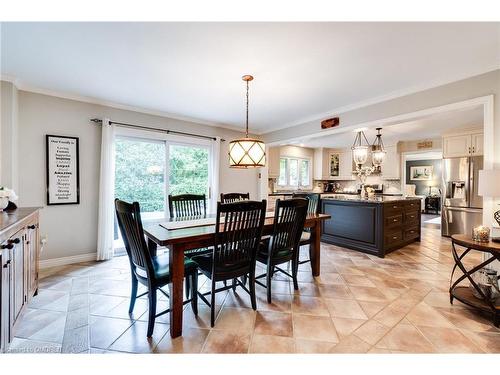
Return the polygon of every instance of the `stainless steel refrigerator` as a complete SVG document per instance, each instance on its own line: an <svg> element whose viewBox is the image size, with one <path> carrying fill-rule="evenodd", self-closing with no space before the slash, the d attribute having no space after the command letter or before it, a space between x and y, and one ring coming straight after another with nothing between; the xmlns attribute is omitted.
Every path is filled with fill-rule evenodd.
<svg viewBox="0 0 500 375"><path fill-rule="evenodd" d="M442 170L442 190L443 194L442 205L442 236L449 236L460 233L471 234L472 228L482 223L482 210L483 204L482 197L478 195L478 171L483 169L483 156L477 156L473 157L464 157L443 159Z"/></svg>

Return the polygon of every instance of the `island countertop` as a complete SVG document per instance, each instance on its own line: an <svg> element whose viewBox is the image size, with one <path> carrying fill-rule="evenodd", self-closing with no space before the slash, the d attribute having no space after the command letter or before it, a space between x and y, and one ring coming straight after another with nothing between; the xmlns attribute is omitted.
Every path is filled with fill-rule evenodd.
<svg viewBox="0 0 500 375"><path fill-rule="evenodd" d="M420 201L420 198L416 197L391 196L380 195L376 195L372 197L367 197L363 198L359 195L334 194L329 195L322 195L321 198L323 200L329 200L344 201L366 203L377 203L381 204L390 202L392 203L397 202Z"/></svg>

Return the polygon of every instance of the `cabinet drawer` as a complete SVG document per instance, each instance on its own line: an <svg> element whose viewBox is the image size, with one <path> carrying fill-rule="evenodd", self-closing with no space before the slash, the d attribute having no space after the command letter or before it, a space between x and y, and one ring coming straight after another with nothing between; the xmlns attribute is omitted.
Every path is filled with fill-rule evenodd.
<svg viewBox="0 0 500 375"><path fill-rule="evenodd" d="M403 214L399 214L395 215L389 216L384 219L386 229L387 228L389 228L401 226L403 222Z"/></svg>
<svg viewBox="0 0 500 375"><path fill-rule="evenodd" d="M405 224L409 224L418 223L419 219L419 215L418 211L413 211L411 212L406 212L405 215Z"/></svg>
<svg viewBox="0 0 500 375"><path fill-rule="evenodd" d="M418 211L421 206L421 202L419 201L414 200L406 202L405 203L405 210L408 211L412 211L416 210Z"/></svg>
<svg viewBox="0 0 500 375"><path fill-rule="evenodd" d="M386 203L384 207L384 216L386 217L396 215L403 212L404 208L404 202L395 202L393 203Z"/></svg>
<svg viewBox="0 0 500 375"><path fill-rule="evenodd" d="M387 233L384 238L384 245L388 246L399 243L399 242L403 241L403 231L399 230L400 231L396 231L389 233Z"/></svg>
<svg viewBox="0 0 500 375"><path fill-rule="evenodd" d="M414 227L412 227L405 230L404 233L404 239L407 240L418 238L420 234L418 226Z"/></svg>

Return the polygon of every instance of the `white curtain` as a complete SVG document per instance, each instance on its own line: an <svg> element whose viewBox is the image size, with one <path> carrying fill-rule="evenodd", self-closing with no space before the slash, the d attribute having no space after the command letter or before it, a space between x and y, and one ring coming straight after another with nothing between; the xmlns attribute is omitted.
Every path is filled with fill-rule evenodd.
<svg viewBox="0 0 500 375"><path fill-rule="evenodd" d="M109 119L103 119L102 124L101 158L100 165L99 205L98 214L98 231L97 254L97 260L107 260L112 258L114 254L113 244L114 236L114 183L115 165L114 161L115 153L114 147L115 129L115 125L111 124Z"/></svg>
<svg viewBox="0 0 500 375"><path fill-rule="evenodd" d="M220 158L220 145L221 141L220 137L216 137L216 141L215 139L212 143L211 155L212 153L211 162L211 175L210 177L211 181L209 181L211 191L211 195L209 207L209 213L215 213L217 206L217 202L219 198L219 180Z"/></svg>

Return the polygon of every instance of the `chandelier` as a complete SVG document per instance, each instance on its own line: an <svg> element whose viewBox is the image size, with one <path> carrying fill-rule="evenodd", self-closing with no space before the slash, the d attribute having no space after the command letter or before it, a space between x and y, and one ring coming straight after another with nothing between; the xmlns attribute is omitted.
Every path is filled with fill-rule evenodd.
<svg viewBox="0 0 500 375"><path fill-rule="evenodd" d="M362 129L357 132L352 148L353 158L356 165L356 169L355 172L363 184L365 183L367 176L371 175L384 161L386 152L381 137L381 132L382 128L375 128L378 132L373 145L370 145ZM372 164L371 166L364 166L364 165L368 159L369 150L371 150Z"/></svg>
<svg viewBox="0 0 500 375"><path fill-rule="evenodd" d="M249 75L243 75L242 80L246 82L246 128L245 137L231 141L229 144L229 164L231 168L248 168L261 167L265 166L265 144L261 140L253 139L248 137L249 90L249 82L253 80L253 76Z"/></svg>

